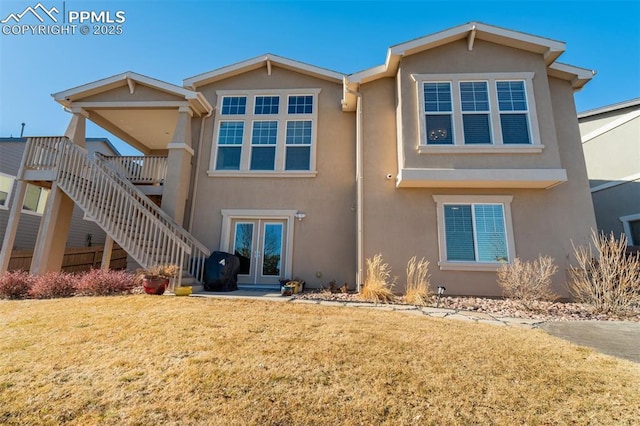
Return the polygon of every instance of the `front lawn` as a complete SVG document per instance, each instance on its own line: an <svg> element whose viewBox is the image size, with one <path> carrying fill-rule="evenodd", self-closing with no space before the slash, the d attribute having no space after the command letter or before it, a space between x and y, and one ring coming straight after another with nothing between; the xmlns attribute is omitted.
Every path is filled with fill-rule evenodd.
<svg viewBox="0 0 640 426"><path fill-rule="evenodd" d="M258 425L321 424L369 425L374 424L636 424L640 419L640 366L577 347L538 331L433 319L400 313L302 304L137 295L117 297L95 297L47 300L0 301L0 424L254 424Z"/></svg>

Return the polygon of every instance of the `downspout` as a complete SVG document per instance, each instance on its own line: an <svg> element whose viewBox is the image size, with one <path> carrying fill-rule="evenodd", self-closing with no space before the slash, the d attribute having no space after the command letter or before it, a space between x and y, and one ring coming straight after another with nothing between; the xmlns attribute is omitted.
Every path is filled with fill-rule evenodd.
<svg viewBox="0 0 640 426"><path fill-rule="evenodd" d="M206 119L212 116L214 109L212 109L207 115L202 118L199 135L198 146L196 151L194 154L196 164L192 187L191 198L191 204L190 208L189 217L188 232L191 233L192 232L195 210L195 206L200 165L200 153L202 146Z"/></svg>
<svg viewBox="0 0 640 426"><path fill-rule="evenodd" d="M364 214L363 210L364 206L363 197L363 158L362 115L362 108L361 93L356 91L346 90L351 94L356 96L356 187L357 197L356 202L357 224L357 235L356 239L357 251L357 264L356 281L357 291L360 292L362 284L364 280L363 263L363 232Z"/></svg>

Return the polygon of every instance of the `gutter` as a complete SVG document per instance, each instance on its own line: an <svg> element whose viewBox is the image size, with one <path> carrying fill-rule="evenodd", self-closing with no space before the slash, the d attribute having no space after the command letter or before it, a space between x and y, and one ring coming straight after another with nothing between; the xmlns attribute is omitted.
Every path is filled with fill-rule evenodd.
<svg viewBox="0 0 640 426"><path fill-rule="evenodd" d="M212 116L215 109L213 107L207 115L202 117L198 142L198 146L194 154L195 162L195 170L193 175L193 179L191 187L191 203L189 215L188 232L192 233L193 224L195 212L195 207L197 191L198 181L198 176L200 168L200 153L203 141L206 119Z"/></svg>
<svg viewBox="0 0 640 426"><path fill-rule="evenodd" d="M363 232L364 214L363 210L364 205L363 198L363 148L362 119L363 115L362 110L362 97L360 92L347 90L348 93L356 96L356 187L357 197L356 202L357 224L357 235L356 239L357 253L357 262L356 281L357 291L360 292L364 280L363 263Z"/></svg>

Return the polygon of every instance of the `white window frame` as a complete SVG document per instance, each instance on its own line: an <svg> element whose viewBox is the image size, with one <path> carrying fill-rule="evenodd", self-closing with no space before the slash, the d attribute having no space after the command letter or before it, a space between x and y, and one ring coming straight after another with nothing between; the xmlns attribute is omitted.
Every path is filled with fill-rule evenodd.
<svg viewBox="0 0 640 426"><path fill-rule="evenodd" d="M624 232L627 238L627 244L632 246L633 242L633 236L631 231L631 227L630 222L640 221L640 213L636 214L624 216L619 218L623 225Z"/></svg>
<svg viewBox="0 0 640 426"><path fill-rule="evenodd" d="M16 179L15 176L14 176L0 172L0 176L11 180L12 181L9 187L6 200L5 201L4 205L0 205L0 209L4 210L8 210L11 200L11 198L15 184Z"/></svg>
<svg viewBox="0 0 640 426"><path fill-rule="evenodd" d="M492 154L503 154L507 153L530 154L541 153L544 147L541 142L533 88L534 72L513 72L515 73L425 74L411 74L412 79L416 82L417 99L418 103L417 107L419 128L419 139L417 149L419 154L459 154L463 153ZM530 144L503 144L498 103L496 81L523 81L525 88ZM491 131L492 144L464 145L463 117L460 94L460 82L475 82L477 81L487 82L489 99L490 133ZM428 144L426 138L426 128L424 104L424 83L431 83L450 82L452 91L453 145L440 145Z"/></svg>
<svg viewBox="0 0 640 426"><path fill-rule="evenodd" d="M27 214L41 217L44 213L45 207L46 209L46 204L50 195L50 189L48 188L42 187L28 183L26 189L28 192L29 185L40 189L40 192L38 205L38 209L35 211L28 210L24 208L24 201L20 212ZM46 197L43 201L43 192L46 191ZM37 211L41 208L42 212ZM26 200L26 192L25 194L25 202Z"/></svg>
<svg viewBox="0 0 640 426"><path fill-rule="evenodd" d="M511 204L514 196L502 195L433 195L433 198L436 203L436 211L438 235L439 259L438 263L440 270L479 271L496 271L503 262L461 261L447 261L446 230L444 208L445 205L456 204L464 204L468 205L479 204L501 204L503 207L505 230L505 235L509 264L516 256L516 252L512 221Z"/></svg>
<svg viewBox="0 0 640 426"><path fill-rule="evenodd" d="M317 175L316 163L319 98L320 88L307 88L303 89L278 89L240 90L216 90L217 100L210 164L207 173L210 177L302 177L313 177ZM285 170L286 142L286 121L307 120L312 121L312 136L310 152L310 170ZM275 149L275 170L250 170L253 121L277 121L278 134ZM216 170L216 164L218 152L218 136L220 123L226 121L245 121L245 130L241 147L241 157L239 170ZM221 111L223 98L228 96L246 96L247 100L246 111L245 115L221 115ZM313 96L313 106L311 114L288 114L288 108L289 96ZM280 96L279 114L255 114L255 103L258 96Z"/></svg>
<svg viewBox="0 0 640 426"><path fill-rule="evenodd" d="M230 247L230 244L233 228L232 224L234 220L238 220L261 219L265 220L274 219L284 220L287 234L286 243L282 242L287 246L286 254L283 260L285 262L284 273L285 277L292 277L294 235L295 219L298 210L290 210L286 209L280 210L258 209L222 209L221 212L223 218L222 222L219 248Z"/></svg>

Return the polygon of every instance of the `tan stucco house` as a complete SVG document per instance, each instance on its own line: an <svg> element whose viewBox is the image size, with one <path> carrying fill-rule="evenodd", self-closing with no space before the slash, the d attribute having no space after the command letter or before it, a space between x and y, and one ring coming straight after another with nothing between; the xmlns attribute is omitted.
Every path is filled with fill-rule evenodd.
<svg viewBox="0 0 640 426"><path fill-rule="evenodd" d="M582 142L596 217L599 230L607 234L613 232L616 236L625 233L629 245L640 246L640 98L627 101L583 112L578 115L579 125L582 137Z"/></svg>
<svg viewBox="0 0 640 426"><path fill-rule="evenodd" d="M557 62L565 43L479 23L470 23L388 48L383 64L349 75L269 54L185 79L181 87L129 72L53 94L55 100L73 113L66 137L32 138L15 197L22 197L24 182L53 182L32 270L37 273L58 267L54 248L66 239L65 211L77 203L142 265L163 261L179 262L198 281L203 260L213 249L235 253L243 258L240 283L248 285L276 284L282 278L301 277L313 288L334 280L354 287L363 283L365 259L380 252L399 277L397 291L401 291L406 262L414 255L431 260L432 283L446 286L448 294L500 295L494 274L501 262L549 254L564 268L573 242L584 243L595 223L573 97L593 76L592 71ZM89 161L84 154L87 118L166 166L162 184L153 185L160 209L144 195L135 181L155 164L143 158L128 166ZM14 223L10 220L4 245L11 248Z"/></svg>

